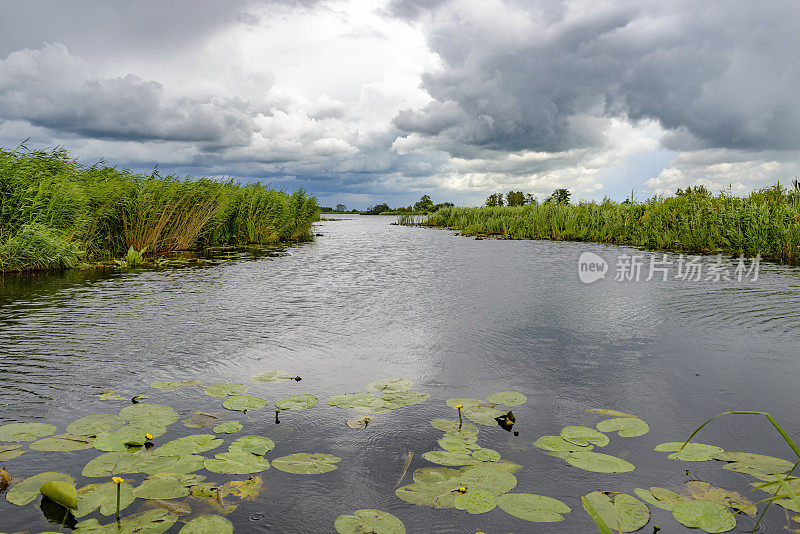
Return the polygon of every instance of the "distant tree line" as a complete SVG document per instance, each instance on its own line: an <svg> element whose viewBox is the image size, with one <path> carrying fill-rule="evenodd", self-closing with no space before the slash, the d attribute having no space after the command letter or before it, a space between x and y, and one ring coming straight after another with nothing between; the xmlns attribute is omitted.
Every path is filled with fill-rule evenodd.
<svg viewBox="0 0 800 534"><path fill-rule="evenodd" d="M441 208L455 206L453 202L434 203L429 195L423 195L420 200L413 204L406 207L402 206L392 208L386 203L381 203L370 206L365 210L359 210L353 209L348 211L346 205L342 204L337 204L335 208L326 206L320 207L321 213L354 213L372 215L376 215L388 212L395 213L430 213L436 211Z"/></svg>
<svg viewBox="0 0 800 534"><path fill-rule="evenodd" d="M538 204L538 200L533 194L520 191L509 191L505 196L501 193L491 194L486 200L485 205L490 207L501 206L514 206L533 205ZM560 188L553 191L552 195L544 200L544 203L569 204L570 194L568 189Z"/></svg>

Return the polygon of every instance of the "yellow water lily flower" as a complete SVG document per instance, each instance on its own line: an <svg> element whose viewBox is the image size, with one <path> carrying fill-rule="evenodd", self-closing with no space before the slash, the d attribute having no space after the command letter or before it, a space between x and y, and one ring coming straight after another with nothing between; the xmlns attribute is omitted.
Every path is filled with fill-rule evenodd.
<svg viewBox="0 0 800 534"><path fill-rule="evenodd" d="M124 479L120 477L112 477L112 482L116 484L120 484L124 482Z"/></svg>
<svg viewBox="0 0 800 534"><path fill-rule="evenodd" d="M154 439L153 435L147 433L146 432L145 437L147 440L151 440Z"/></svg>
<svg viewBox="0 0 800 534"><path fill-rule="evenodd" d="M458 409L462 409L463 407L463 405L461 404L456 404L456 408Z"/></svg>

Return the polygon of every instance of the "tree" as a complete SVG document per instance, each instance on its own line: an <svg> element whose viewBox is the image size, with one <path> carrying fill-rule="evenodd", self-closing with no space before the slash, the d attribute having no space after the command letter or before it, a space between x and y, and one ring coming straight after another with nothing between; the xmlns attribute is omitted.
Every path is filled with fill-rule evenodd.
<svg viewBox="0 0 800 534"><path fill-rule="evenodd" d="M526 200L525 195L522 191L513 192L515 191L510 191L506 194L507 206L520 206L524 205Z"/></svg>
<svg viewBox="0 0 800 534"><path fill-rule="evenodd" d="M569 204L571 194L568 189L562 188L554 190L550 197L544 201L546 203L553 202L557 204Z"/></svg>
<svg viewBox="0 0 800 534"><path fill-rule="evenodd" d="M390 211L391 209L387 203L380 203L382 204L377 204L373 206L368 207L367 213L372 215L376 215L386 211Z"/></svg>
<svg viewBox="0 0 800 534"><path fill-rule="evenodd" d="M420 212L427 212L432 210L434 204L429 195L423 195L420 200L414 204L414 210Z"/></svg>
<svg viewBox="0 0 800 534"><path fill-rule="evenodd" d="M337 212L342 213L347 211L347 209L346 205L342 204L337 204L335 210Z"/></svg>
<svg viewBox="0 0 800 534"><path fill-rule="evenodd" d="M489 196L486 201L486 206L492 207L499 206L504 206L504 201L502 193L497 193Z"/></svg>
<svg viewBox="0 0 800 534"><path fill-rule="evenodd" d="M533 194L529 193L525 195L525 204L528 205L535 205L539 204L537 199Z"/></svg>

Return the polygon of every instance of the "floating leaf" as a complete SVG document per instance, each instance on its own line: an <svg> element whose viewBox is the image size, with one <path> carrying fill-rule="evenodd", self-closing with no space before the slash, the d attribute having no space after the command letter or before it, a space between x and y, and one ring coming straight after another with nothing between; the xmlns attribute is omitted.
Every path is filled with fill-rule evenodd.
<svg viewBox="0 0 800 534"><path fill-rule="evenodd" d="M398 488L395 492L396 496L402 500L420 506L428 506L436 508L449 508L453 507L455 498L458 494L457 490L459 486L457 482L449 481L438 483L415 483Z"/></svg>
<svg viewBox="0 0 800 534"><path fill-rule="evenodd" d="M154 509L122 518L119 522L111 523L107 525L100 525L97 519L88 519L77 524L72 534L161 534L167 531L177 521L177 516L164 509Z"/></svg>
<svg viewBox="0 0 800 534"><path fill-rule="evenodd" d="M168 390L172 390L188 386L200 384L200 380L179 380L167 381L158 380L151 382L150 387L159 389Z"/></svg>
<svg viewBox="0 0 800 534"><path fill-rule="evenodd" d="M759 454L743 452L724 452L715 456L717 459L730 462L722 468L729 470L752 475L757 474L765 475L786 473L792 468L794 464L782 459Z"/></svg>
<svg viewBox="0 0 800 534"><path fill-rule="evenodd" d="M640 488L635 488L634 492L642 500L659 508L670 511L679 503L690 499L687 497L665 488L656 487L652 487L647 490Z"/></svg>
<svg viewBox="0 0 800 534"><path fill-rule="evenodd" d="M214 397L225 397L231 395L241 395L247 391L247 386L239 383L221 382L204 388L205 394Z"/></svg>
<svg viewBox="0 0 800 534"><path fill-rule="evenodd" d="M4 442L33 441L37 439L52 435L56 432L57 427L53 425L44 423L11 423L0 426L0 442Z"/></svg>
<svg viewBox="0 0 800 534"><path fill-rule="evenodd" d="M594 445L600 447L607 445L610 441L606 435L592 428L580 425L566 425L561 431L561 437L571 443L582 446Z"/></svg>
<svg viewBox="0 0 800 534"><path fill-rule="evenodd" d="M233 534L233 525L226 518L216 515L201 515L193 519L183 526L179 532L181 534Z"/></svg>
<svg viewBox="0 0 800 534"><path fill-rule="evenodd" d="M375 400L375 396L373 393L363 392L358 392L354 393L348 393L335 396L327 400L326 404L339 407L340 408L352 408L358 406L370 405Z"/></svg>
<svg viewBox="0 0 800 534"><path fill-rule="evenodd" d="M464 416L475 423L487 426L496 427L498 423L497 423L496 418L504 415L506 413L488 406L480 405L462 409Z"/></svg>
<svg viewBox="0 0 800 534"><path fill-rule="evenodd" d="M443 437L438 442L439 446L443 449L447 451L459 453L470 454L473 449L465 440L453 437ZM473 443L472 447L476 447Z"/></svg>
<svg viewBox="0 0 800 534"><path fill-rule="evenodd" d="M586 411L595 413L617 417L627 417L638 418L638 416L631 414L615 410L593 408L595 409L587 409Z"/></svg>
<svg viewBox="0 0 800 534"><path fill-rule="evenodd" d="M726 507L718 503L706 501L688 501L676 504L673 510L673 515L676 520L685 526L692 528L698 528L710 533L719 533L729 531L736 527L736 520Z"/></svg>
<svg viewBox="0 0 800 534"><path fill-rule="evenodd" d="M559 452L584 451L589 451L593 449L594 445L580 445L570 442L559 436L542 436L533 443L536 447L545 450Z"/></svg>
<svg viewBox="0 0 800 534"><path fill-rule="evenodd" d="M371 509L364 509L360 510L356 510L353 515L341 515L335 520L334 527L339 534L360 534L364 533L381 534L405 534L406 530L402 522L396 517L390 513Z"/></svg>
<svg viewBox="0 0 800 534"><path fill-rule="evenodd" d="M268 382L272 383L290 379L295 378L289 374L282 371L276 370L269 370L251 377L251 380L255 382Z"/></svg>
<svg viewBox="0 0 800 534"><path fill-rule="evenodd" d="M439 451L434 451L423 453L422 457L433 463L448 466L478 465L478 461L469 454L467 453L452 452L450 451L443 450Z"/></svg>
<svg viewBox="0 0 800 534"><path fill-rule="evenodd" d="M649 432L649 425L644 421L638 418L624 417L626 418L617 418L609 419L599 422L596 426L599 431L604 432L618 432L619 437L635 437L643 435Z"/></svg>
<svg viewBox="0 0 800 534"><path fill-rule="evenodd" d="M613 502L611 496L598 491L594 491L584 496L604 522L615 532L633 532L641 528L649 522L650 512L647 506L633 496L623 493L617 493L613 495ZM584 503L584 507L588 513L592 514Z"/></svg>
<svg viewBox="0 0 800 534"><path fill-rule="evenodd" d="M386 393L380 396L377 400L385 406L391 409L418 404L419 404L427 400L430 396L430 394L411 391L404 391L402 392L396 392Z"/></svg>
<svg viewBox="0 0 800 534"><path fill-rule="evenodd" d="M465 492L455 496L454 503L455 508L466 511L471 514L479 514L488 512L494 509L497 505L494 494L487 491L478 489L474 490L469 489Z"/></svg>
<svg viewBox="0 0 800 534"><path fill-rule="evenodd" d="M562 514L569 513L572 509L559 500L544 496L532 494L520 493L507 493L496 498L497 504L501 509L512 515L521 519L533 522L553 522L562 521L564 518Z"/></svg>
<svg viewBox="0 0 800 534"><path fill-rule="evenodd" d="M151 458L150 462L142 464L141 471L150 474L165 473L188 474L203 468L204 466L205 457L198 455L164 456L156 456L148 453L147 457Z"/></svg>
<svg viewBox="0 0 800 534"><path fill-rule="evenodd" d="M98 413L79 418L67 425L66 429L66 433L77 436L95 437L102 432L116 430L122 427L126 424L125 420L117 415L108 413Z"/></svg>
<svg viewBox="0 0 800 534"><path fill-rule="evenodd" d="M10 445L0 445L0 461L7 461L22 455L28 451L22 450L18 450L21 446L21 444L12 444Z"/></svg>
<svg viewBox="0 0 800 534"><path fill-rule="evenodd" d="M527 402L527 397L522 393L515 391L504 391L502 392L492 394L487 397L487 401L496 404L502 404L508 406L516 406L521 405Z"/></svg>
<svg viewBox="0 0 800 534"><path fill-rule="evenodd" d="M263 486L263 479L259 476L251 476L249 479L240 481L230 481L225 484L222 489L225 494L233 495L241 499L246 500L254 501L259 494Z"/></svg>
<svg viewBox="0 0 800 534"><path fill-rule="evenodd" d="M716 446L692 442L688 443L683 448L684 442L668 442L657 445L653 450L661 452L671 452L667 458L684 461L707 461L715 458L725 451L721 448Z"/></svg>
<svg viewBox="0 0 800 534"><path fill-rule="evenodd" d="M270 468L270 462L261 456L254 454L239 452L230 452L218 454L212 459L205 459L204 464L205 468L212 472L224 474L247 474L260 472Z"/></svg>
<svg viewBox="0 0 800 534"><path fill-rule="evenodd" d="M157 456L176 456L201 453L216 448L224 441L211 434L196 434L175 439L160 446L151 451L151 454Z"/></svg>
<svg viewBox="0 0 800 534"><path fill-rule="evenodd" d="M183 425L190 428L210 428L216 426L219 422L221 418L219 416L212 414L200 412L194 412L190 418L182 420Z"/></svg>
<svg viewBox="0 0 800 534"><path fill-rule="evenodd" d="M477 435L479 431L478 427L469 423L460 424L458 420L442 419L435 419L431 421L431 425L435 428L447 432L451 432L451 431L464 433L468 433Z"/></svg>
<svg viewBox="0 0 800 534"><path fill-rule="evenodd" d="M457 469L452 469L444 467L426 467L415 470L412 476L414 481L423 484L434 484L448 481L457 480L463 474L461 470Z"/></svg>
<svg viewBox="0 0 800 534"><path fill-rule="evenodd" d="M166 432L166 428L153 425L148 425L138 421L125 426L117 430L100 433L92 443L93 447L99 450L108 452L115 451L124 451L130 448L141 447L147 440L144 435L148 433L156 437L162 435Z"/></svg>
<svg viewBox="0 0 800 534"><path fill-rule="evenodd" d="M115 393L113 390L105 390L107 391L102 391L94 395L102 400L114 400L123 401L128 400L127 398Z"/></svg>
<svg viewBox="0 0 800 534"><path fill-rule="evenodd" d="M469 489L478 489L492 493L494 495L498 495L509 492L517 486L517 478L512 474L501 469L496 469L486 465L482 465L477 467L468 469L462 472L458 479L459 483Z"/></svg>
<svg viewBox="0 0 800 534"><path fill-rule="evenodd" d="M40 489L44 483L55 481L60 481L74 484L74 479L70 476L66 474L58 472L44 472L24 479L12 487L6 494L6 499L11 503L20 506L26 505L35 500L40 493Z"/></svg>
<svg viewBox="0 0 800 534"><path fill-rule="evenodd" d="M447 400L446 403L450 408L457 409L457 404L461 404L462 408L475 407L485 402L479 399L467 398L453 398Z"/></svg>
<svg viewBox="0 0 800 534"><path fill-rule="evenodd" d="M93 439L81 436L75 436L68 434L62 434L38 440L30 444L29 449L43 451L52 451L65 452L87 449L93 447Z"/></svg>
<svg viewBox="0 0 800 534"><path fill-rule="evenodd" d="M380 391L385 393L407 391L413 388L413 383L409 380L401 378L387 378L371 382L367 385L367 389L371 391Z"/></svg>
<svg viewBox="0 0 800 534"><path fill-rule="evenodd" d="M129 474L142 472L152 461L153 456L126 451L116 451L102 454L87 463L82 472L82 475L88 477L109 477L114 475Z"/></svg>
<svg viewBox="0 0 800 534"><path fill-rule="evenodd" d="M186 496L190 493L190 486L195 485L206 478L200 475L165 473L158 473L150 476L142 482L142 484L133 490L134 497L148 499L169 499L178 498Z"/></svg>
<svg viewBox="0 0 800 534"><path fill-rule="evenodd" d="M369 423L372 419L367 416L363 416L359 418L350 418L346 419L346 423L348 427L355 429L364 429Z"/></svg>
<svg viewBox="0 0 800 534"><path fill-rule="evenodd" d="M130 424L139 423L156 427L166 427L180 419L176 411L168 406L156 404L148 404L141 403L137 404L133 404L124 408L119 412L119 416L129 421Z"/></svg>
<svg viewBox="0 0 800 534"><path fill-rule="evenodd" d="M332 455L323 453L297 453L277 458L272 461L272 465L279 470L296 474L319 474L329 472L337 469L336 463L340 461L341 459Z"/></svg>
<svg viewBox="0 0 800 534"><path fill-rule="evenodd" d="M731 508L736 512L740 511L748 515L755 517L757 516L757 510L754 503L737 492L718 487L713 486L709 483L695 480L685 482L685 486L690 496L695 500L700 500L714 502Z"/></svg>
<svg viewBox="0 0 800 534"><path fill-rule="evenodd" d="M235 411L247 411L260 409L267 405L267 401L259 397L244 395L236 395L227 398L223 403L224 408Z"/></svg>
<svg viewBox="0 0 800 534"><path fill-rule="evenodd" d="M116 513L116 505L117 485L113 482L90 484L77 490L77 510L74 516L81 517L93 512L95 509L99 508L102 515L108 516ZM120 483L120 510L124 509L132 503L136 499L133 495L133 487L127 482Z"/></svg>
<svg viewBox="0 0 800 534"><path fill-rule="evenodd" d="M491 449L485 448L482 448L472 451L473 458L482 462L494 462L500 460L501 456L498 452Z"/></svg>
<svg viewBox="0 0 800 534"><path fill-rule="evenodd" d="M216 433L224 433L229 434L237 432L242 430L243 426L240 422L236 421L230 421L219 424L212 429Z"/></svg>
<svg viewBox="0 0 800 534"><path fill-rule="evenodd" d="M565 453L550 453L550 454L559 456L573 466L589 471L607 473L617 473L633 471L636 467L628 462L615 456L587 451L576 451Z"/></svg>
<svg viewBox="0 0 800 534"><path fill-rule="evenodd" d="M53 480L43 483L39 490L43 496L60 505L66 508L73 510L77 509L77 491L73 483L60 480Z"/></svg>
<svg viewBox="0 0 800 534"><path fill-rule="evenodd" d="M309 394L301 394L288 397L276 402L276 407L282 410L300 410L312 407L317 404L318 400L316 396Z"/></svg>
<svg viewBox="0 0 800 534"><path fill-rule="evenodd" d="M274 442L270 439L259 436L245 436L237 439L229 445L229 452L238 452L244 454L253 454L261 456L272 450L275 446Z"/></svg>

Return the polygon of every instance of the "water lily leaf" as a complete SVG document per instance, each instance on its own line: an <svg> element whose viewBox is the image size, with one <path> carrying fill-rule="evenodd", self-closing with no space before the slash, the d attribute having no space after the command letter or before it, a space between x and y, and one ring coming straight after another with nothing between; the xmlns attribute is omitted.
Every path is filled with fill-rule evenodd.
<svg viewBox="0 0 800 534"><path fill-rule="evenodd" d="M461 404L462 408L475 407L485 402L479 399L467 398L453 398L447 400L446 403L450 408L457 409L457 404Z"/></svg>
<svg viewBox="0 0 800 534"><path fill-rule="evenodd" d="M21 444L11 444L9 445L0 445L0 461L7 461L22 455L28 451L22 450L18 450L21 446Z"/></svg>
<svg viewBox="0 0 800 534"><path fill-rule="evenodd" d="M128 400L127 398L115 393L113 390L105 390L107 391L102 391L94 395L102 400L112 400L123 401Z"/></svg>
<svg viewBox="0 0 800 534"><path fill-rule="evenodd" d="M423 453L422 457L433 463L448 466L478 465L479 461L472 457L470 454L466 453L453 452L444 450Z"/></svg>
<svg viewBox="0 0 800 534"><path fill-rule="evenodd" d="M267 401L259 397L244 395L236 395L227 398L223 403L224 408L235 411L247 411L260 409L267 405Z"/></svg>
<svg viewBox="0 0 800 534"><path fill-rule="evenodd" d="M247 386L239 383L221 382L205 388L204 389L205 394L214 397L225 397L231 395L241 395L247 391Z"/></svg>
<svg viewBox="0 0 800 534"><path fill-rule="evenodd" d="M163 473L188 474L203 468L204 466L205 457L198 455L164 456L156 456L149 454L151 461L141 465L141 471L150 475L152 474Z"/></svg>
<svg viewBox="0 0 800 534"><path fill-rule="evenodd" d="M645 434L649 432L649 425L644 421L638 418L617 418L607 419L596 424L598 431L605 432L618 432L619 437L637 437Z"/></svg>
<svg viewBox="0 0 800 534"><path fill-rule="evenodd" d="M119 429L125 425L126 421L122 418L114 414L106 413L98 413L79 418L67 425L66 429L66 433L76 436L96 437L100 433Z"/></svg>
<svg viewBox="0 0 800 534"><path fill-rule="evenodd" d="M638 418L638 416L631 414L615 410L594 408L592 409L586 409L586 411L594 413L612 416L617 417L627 417Z"/></svg>
<svg viewBox="0 0 800 534"><path fill-rule="evenodd" d="M202 515L193 519L181 528L178 534L233 534L233 525L226 518L216 515Z"/></svg>
<svg viewBox="0 0 800 534"><path fill-rule="evenodd" d="M544 496L532 494L520 493L507 493L496 498L497 505L503 510L512 515L521 519L533 522L555 522L564 520L563 514L571 512L571 508L559 500Z"/></svg>
<svg viewBox="0 0 800 534"><path fill-rule="evenodd" d="M146 467L152 462L153 456L126 451L116 451L102 454L90 461L83 468L82 475L88 477L109 477L114 475L129 474L143 472Z"/></svg>
<svg viewBox="0 0 800 534"><path fill-rule="evenodd" d="M133 404L124 408L119 412L119 416L129 421L130 424L140 424L145 426L166 427L180 419L176 411L168 406L156 404L148 404L141 403L137 404Z"/></svg>
<svg viewBox="0 0 800 534"><path fill-rule="evenodd" d="M142 484L133 490L133 496L138 498L151 499L170 499L184 497L190 494L190 486L195 485L206 478L200 475L168 473L158 473L150 476L142 482Z"/></svg>
<svg viewBox="0 0 800 534"><path fill-rule="evenodd" d="M576 467L589 471L607 473L617 473L633 471L636 467L628 462L615 456L587 451L574 451L576 452L560 453L549 453L561 457L570 464Z"/></svg>
<svg viewBox="0 0 800 534"><path fill-rule="evenodd" d="M447 451L459 453L470 454L473 449L469 447L467 442L465 440L453 437L442 437L438 442L439 446L443 449Z"/></svg>
<svg viewBox="0 0 800 534"><path fill-rule="evenodd" d="M347 418L345 422L346 422L347 426L354 429L364 429L370 423L372 419L367 416L363 416L358 418Z"/></svg>
<svg viewBox="0 0 800 534"><path fill-rule="evenodd" d="M33 441L37 439L52 435L56 432L57 427L53 425L44 423L11 423L0 426L0 442L18 442Z"/></svg>
<svg viewBox="0 0 800 534"><path fill-rule="evenodd" d="M182 420L183 425L190 428L210 428L215 426L220 423L221 418L218 416L213 414L200 412L194 412L190 418Z"/></svg>
<svg viewBox="0 0 800 534"><path fill-rule="evenodd" d="M495 404L502 404L508 406L516 406L521 405L527 402L527 397L522 393L515 391L504 391L489 395L486 400Z"/></svg>
<svg viewBox="0 0 800 534"><path fill-rule="evenodd" d="M501 456L498 452L491 449L485 448L482 448L472 451L472 457L482 462L494 462L500 460Z"/></svg>
<svg viewBox="0 0 800 534"><path fill-rule="evenodd" d="M200 384L200 380L179 380L167 381L158 380L151 382L150 387L159 389L168 390L172 390L188 386Z"/></svg>
<svg viewBox="0 0 800 534"><path fill-rule="evenodd" d="M475 490L469 489L465 492L455 496L454 503L455 508L466 511L471 514L479 514L488 512L494 509L497 505L494 494L484 490L478 489Z"/></svg>
<svg viewBox="0 0 800 534"><path fill-rule="evenodd" d="M339 407L340 408L352 408L358 406L370 405L375 400L375 396L373 393L363 392L358 392L354 393L348 393L335 396L327 400L326 404Z"/></svg>
<svg viewBox="0 0 800 534"><path fill-rule="evenodd" d="M157 456L177 456L201 453L215 448L222 444L224 440L217 438L212 434L196 434L175 439L164 444L152 450L151 454Z"/></svg>
<svg viewBox="0 0 800 534"><path fill-rule="evenodd" d="M533 443L533 445L541 449L550 451L559 452L584 451L589 451L593 449L594 445L579 445L566 440L560 436L542 436Z"/></svg>
<svg viewBox="0 0 800 534"><path fill-rule="evenodd" d="M726 507L716 502L702 501L687 501L676 504L673 510L673 515L676 520L685 526L692 528L698 528L710 533L719 533L729 531L736 527L736 520Z"/></svg>
<svg viewBox="0 0 800 534"><path fill-rule="evenodd" d="M480 405L467 408L464 408L462 412L464 416L475 423L487 426L496 427L497 423L496 418L504 415L506 413L488 406Z"/></svg>
<svg viewBox="0 0 800 534"><path fill-rule="evenodd" d="M230 421L222 423L215 426L212 430L216 433L224 433L229 434L237 432L242 430L243 426L240 422L236 421Z"/></svg>
<svg viewBox="0 0 800 534"><path fill-rule="evenodd" d="M229 445L229 452L235 453L250 454L261 456L272 450L275 446L274 442L270 439L259 436L246 436L238 438Z"/></svg>
<svg viewBox="0 0 800 534"><path fill-rule="evenodd" d="M668 442L657 445L653 450L661 452L671 452L667 458L684 461L707 461L715 458L725 451L721 448L716 446L698 443L690 442L682 449L684 442Z"/></svg>
<svg viewBox="0 0 800 534"><path fill-rule="evenodd" d="M447 432L452 432L467 433L477 435L479 431L478 427L469 423L465 422L461 425L461 429L459 429L459 420L439 419L435 419L431 421L431 425L435 428Z"/></svg>
<svg viewBox="0 0 800 534"><path fill-rule="evenodd" d="M61 480L52 480L42 484L39 490L43 496L60 505L66 508L73 510L77 509L77 491L73 483L68 482Z"/></svg>
<svg viewBox="0 0 800 534"><path fill-rule="evenodd" d="M75 436L68 434L62 434L38 440L30 444L29 449L43 451L54 451L65 452L87 449L93 447L93 439L82 436Z"/></svg>
<svg viewBox="0 0 800 534"><path fill-rule="evenodd" d="M379 398L377 398L368 404L363 404L352 406L353 409L359 412L373 415L390 413L394 409L398 408L400 406L388 404Z"/></svg>
<svg viewBox="0 0 800 534"><path fill-rule="evenodd" d="M458 479L459 483L470 490L477 489L491 493L494 495L500 495L508 492L515 488L517 484L517 478L512 474L504 470L482 465L478 467L468 469L462 472Z"/></svg>
<svg viewBox="0 0 800 534"><path fill-rule="evenodd" d="M592 428L580 425L566 425L561 431L561 437L565 440L571 443L582 446L594 445L600 447L607 445L610 441L608 436Z"/></svg>
<svg viewBox="0 0 800 534"><path fill-rule="evenodd" d="M461 470L442 467L423 467L415 470L412 476L415 482L423 484L435 484L448 481L457 481L463 474Z"/></svg>
<svg viewBox="0 0 800 534"><path fill-rule="evenodd" d="M438 483L420 483L418 482L398 488L395 492L396 496L402 500L420 506L427 506L441 509L454 507L455 497L459 494L456 490L460 487L457 481L446 481Z"/></svg>
<svg viewBox="0 0 800 534"><path fill-rule="evenodd" d="M82 517L91 513L99 507L101 515L111 515L116 513L116 505L117 485L113 482L106 482L87 485L77 490L77 511L73 514L77 517ZM127 482L120 483L120 510L124 509L132 503L136 499L133 495L133 487Z"/></svg>
<svg viewBox="0 0 800 534"><path fill-rule="evenodd" d="M109 431L100 433L92 442L92 446L98 450L110 452L113 451L124 451L129 449L143 446L147 440L145 434L149 433L155 437L158 437L166 432L166 428L152 425L147 425L140 422L136 422L125 426L117 430Z"/></svg>
<svg viewBox="0 0 800 534"><path fill-rule="evenodd" d="M20 506L26 505L35 500L40 493L40 489L45 482L56 481L60 481L74 484L74 479L69 475L58 472L44 472L24 479L12 487L6 494L6 499L11 503Z"/></svg>
<svg viewBox="0 0 800 534"><path fill-rule="evenodd" d="M243 500L247 500L254 501L259 494L263 486L263 479L259 476L251 476L248 480L234 481L228 481L222 488L225 494L233 495Z"/></svg>
<svg viewBox="0 0 800 534"><path fill-rule="evenodd" d="M106 525L100 525L97 519L88 519L77 524L73 534L162 534L168 530L177 521L177 516L164 509L155 509L139 513L123 518L118 522L111 523Z"/></svg>
<svg viewBox="0 0 800 534"><path fill-rule="evenodd" d="M401 378L388 378L384 379L378 380L369 383L366 388L371 391L380 391L385 393L407 391L413 389L413 383L409 380Z"/></svg>
<svg viewBox="0 0 800 534"><path fill-rule="evenodd" d="M273 383L291 379L295 377L285 372L277 370L269 370L251 377L251 380L255 382L266 382Z"/></svg>
<svg viewBox="0 0 800 534"><path fill-rule="evenodd" d="M633 496L623 493L618 493L610 496L595 490L584 497L613 532L633 532L641 528L649 522L650 512L647 506ZM587 513L591 513L587 508Z"/></svg>
<svg viewBox="0 0 800 534"><path fill-rule="evenodd" d="M411 391L403 391L401 392L396 392L386 393L380 396L377 400L385 406L391 409L418 404L419 404L427 400L430 396L430 394Z"/></svg>
<svg viewBox="0 0 800 534"><path fill-rule="evenodd" d="M725 452L714 456L717 459L732 463L723 466L724 469L747 474L761 474L765 475L786 473L792 468L794 464L782 459L759 454L743 452Z"/></svg>
<svg viewBox="0 0 800 534"><path fill-rule="evenodd" d="M740 511L748 515L755 517L757 516L757 509L753 502L735 491L713 486L709 483L697 480L685 481L685 486L692 499L713 502L726 506L732 509L736 512Z"/></svg>
<svg viewBox="0 0 800 534"><path fill-rule="evenodd" d="M270 462L261 456L254 454L239 452L218 453L213 459L206 459L204 463L205 468L212 472L224 474L247 474L260 472L270 468Z"/></svg>
<svg viewBox="0 0 800 534"><path fill-rule="evenodd" d="M282 410L300 410L312 407L317 404L318 400L316 396L309 394L301 394L288 397L276 402L276 407Z"/></svg>
<svg viewBox="0 0 800 534"><path fill-rule="evenodd" d="M334 527L339 534L360 534L364 533L381 534L405 534L406 530L403 523L396 517L390 513L372 509L364 509L360 510L356 510L353 515L341 515L335 520Z"/></svg>
<svg viewBox="0 0 800 534"><path fill-rule="evenodd" d="M647 490L640 488L634 488L635 494L642 500L657 507L671 512L678 503L690 500L688 497L667 489L659 487L652 487Z"/></svg>
<svg viewBox="0 0 800 534"><path fill-rule="evenodd" d="M272 465L279 470L296 474L319 474L329 472L337 469L336 463L340 461L341 459L332 455L323 453L297 453L277 458L272 461Z"/></svg>

